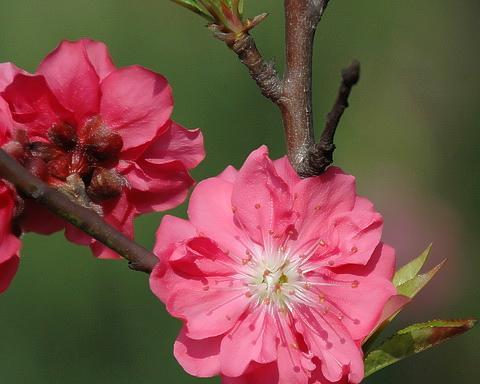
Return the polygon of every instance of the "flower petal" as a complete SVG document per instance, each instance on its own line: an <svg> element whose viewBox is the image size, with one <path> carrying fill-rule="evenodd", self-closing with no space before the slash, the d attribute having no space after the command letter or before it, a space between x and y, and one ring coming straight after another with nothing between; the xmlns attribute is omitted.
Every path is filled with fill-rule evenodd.
<svg viewBox="0 0 480 384"><path fill-rule="evenodd" d="M174 106L170 86L165 78L153 72L138 66L132 66L117 70L104 79L101 84L101 90L102 94L100 110L103 119L107 126L122 136L124 150L140 146L153 140L159 130L169 119Z"/></svg>
<svg viewBox="0 0 480 384"><path fill-rule="evenodd" d="M106 77L112 72L116 70L116 68L111 59L107 46L103 42L96 41L89 39L81 39L81 44L82 43L87 54L89 60L92 66L94 67L97 74L102 81Z"/></svg>
<svg viewBox="0 0 480 384"><path fill-rule="evenodd" d="M174 344L174 356L187 373L199 377L211 377L219 374L220 362L219 360L221 336L199 340L190 339L186 334L185 327L183 327Z"/></svg>
<svg viewBox="0 0 480 384"><path fill-rule="evenodd" d="M12 63L6 62L8 63L0 63L0 92L1 92L12 82L14 77L18 74L20 73L24 74L28 74L25 71L17 67Z"/></svg>
<svg viewBox="0 0 480 384"><path fill-rule="evenodd" d="M142 157L148 162L152 164L157 164L177 160L182 162L188 170L197 166L205 158L205 152L203 142L203 135L199 129L193 130L188 130L173 121L169 128L151 144Z"/></svg>
<svg viewBox="0 0 480 384"><path fill-rule="evenodd" d="M130 188L127 193L129 202L135 207L137 213L143 213L155 211L163 211L177 206L185 200L189 188L194 182L183 164L179 161L172 161L160 164L152 164L138 159L124 174L129 183Z"/></svg>
<svg viewBox="0 0 480 384"><path fill-rule="evenodd" d="M276 328L267 314L265 310L259 310L254 312L250 312L245 318L240 321L233 331L223 338L221 345L220 361L222 374L226 376L235 377L243 375L252 361L256 361L263 364L275 361L277 357ZM233 355L236 359L231 359Z"/></svg>
<svg viewBox="0 0 480 384"><path fill-rule="evenodd" d="M231 196L233 189L233 184L221 178L212 178L202 181L197 185L190 198L188 210L188 214L192 223L198 230L216 241L224 251L228 251L239 258L244 257L245 252L245 248L238 239L245 238L245 234L234 224L234 219L231 202Z"/></svg>
<svg viewBox="0 0 480 384"><path fill-rule="evenodd" d="M240 221L252 240L261 244L263 236L262 231L271 231L282 234L287 226L291 223L293 212L293 198L286 183L277 173L272 162L268 157L268 149L264 146L251 153L238 173L232 194L232 204L236 212L235 217Z"/></svg>
<svg viewBox="0 0 480 384"><path fill-rule="evenodd" d="M27 127L30 135L45 135L48 129L52 126L62 121L69 121L72 117L70 113L62 107L48 86L44 76L33 76L18 74L10 85L8 85L2 94L3 98L8 102L14 121Z"/></svg>
<svg viewBox="0 0 480 384"><path fill-rule="evenodd" d="M69 42L71 41L63 41L58 47L43 60L38 69L37 73L44 76L50 88L62 105L73 113L78 124L82 123L88 118L98 114L100 97L100 79L90 61L83 41Z"/></svg>

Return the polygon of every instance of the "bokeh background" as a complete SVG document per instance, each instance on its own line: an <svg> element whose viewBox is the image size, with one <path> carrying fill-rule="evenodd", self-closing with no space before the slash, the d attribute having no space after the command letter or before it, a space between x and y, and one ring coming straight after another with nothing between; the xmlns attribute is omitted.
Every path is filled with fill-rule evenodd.
<svg viewBox="0 0 480 384"><path fill-rule="evenodd" d="M339 85L339 70L355 57L363 63L363 74L337 136L336 164L358 177L358 191L372 199L385 219L385 240L397 248L400 264L420 253L431 241L435 243L429 267L448 257L445 269L396 322L395 327L435 318L478 316L480 311L479 248L480 178L478 104L480 100L478 36L480 9L479 0L424 0L384 1L333 0L317 34L314 79L316 125L320 129ZM88 250L66 242L61 233L51 237L25 236L21 269L9 291L0 297L0 383L219 383L216 379L197 380L184 373L172 357L172 344L180 325L150 293L145 275L129 271L125 263L93 260ZM280 119L275 107L262 98L236 57L206 30L201 19L167 0L0 0L0 61L11 61L33 72L41 59L63 39L75 39L86 36L107 42L117 65L141 64L167 76L173 86L176 102L174 118L189 128L202 127L209 156L193 174L199 179L215 175L229 163L239 167L249 152L265 142L275 158L283 155L284 147ZM478 329L440 347L391 367L369 379L368 383L475 383L478 379L480 333ZM281 0L246 0L249 16L266 11L272 14L254 33L263 54L283 68L283 21ZM138 241L150 247L162 214L154 214L137 220ZM185 205L173 211L180 216L185 214Z"/></svg>

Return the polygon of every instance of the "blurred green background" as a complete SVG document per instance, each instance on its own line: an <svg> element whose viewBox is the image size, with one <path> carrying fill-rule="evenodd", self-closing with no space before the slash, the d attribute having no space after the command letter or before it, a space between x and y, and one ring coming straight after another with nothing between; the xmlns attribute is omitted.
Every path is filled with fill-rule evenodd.
<svg viewBox="0 0 480 384"><path fill-rule="evenodd" d="M316 43L314 80L316 124L320 129L339 85L339 70L355 57L363 63L362 81L351 97L351 106L343 120L337 139L336 164L358 177L359 192L371 198L385 218L385 240L397 248L400 264L419 253L431 240L435 243L430 266L448 257L446 268L395 323L395 328L414 321L479 315L479 231L480 196L478 104L480 100L478 39L480 4L478 0L371 1L333 0L321 24ZM21 268L10 290L0 297L0 383L217 383L217 379L203 380L188 377L175 362L170 351L180 323L166 315L163 306L150 293L145 275L129 271L125 263L94 260L87 249L69 244L60 233L53 237L25 236ZM208 158L194 173L197 179L215 175L228 164L240 165L251 150L266 142L275 158L283 155L284 147L279 115L272 104L263 99L237 59L203 27L203 20L166 0L129 1L125 0L0 0L0 61L11 61L33 72L42 58L62 40L88 36L106 42L117 65L141 64L168 76L176 95L175 119L190 128L201 127L205 133ZM367 380L371 383L473 383L478 381L480 331L476 331L388 369ZM283 21L281 0L246 0L248 15L268 11L272 16L253 32L264 55L283 67ZM154 214L137 220L137 240L150 247L162 214ZM173 212L183 216L185 205Z"/></svg>

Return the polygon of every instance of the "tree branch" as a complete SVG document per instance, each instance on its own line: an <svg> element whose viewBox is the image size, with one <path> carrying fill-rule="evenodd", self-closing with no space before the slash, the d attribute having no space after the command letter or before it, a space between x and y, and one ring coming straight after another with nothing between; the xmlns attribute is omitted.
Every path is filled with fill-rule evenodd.
<svg viewBox="0 0 480 384"><path fill-rule="evenodd" d="M334 107L327 117L326 127L319 142L315 141L314 129L312 92L313 47L316 28L330 0L284 0L286 29L286 69L283 81L279 77L273 64L265 61L256 46L253 37L247 32L264 19L265 15L246 21L245 31L238 33L223 33L221 26L212 25L215 35L222 40L239 56L240 60L248 69L252 78L256 81L263 95L274 102L281 110L287 146L287 154L292 165L300 176L307 177L321 174L332 163L335 146L333 142L335 132L344 111L348 104L348 97L359 76L359 66L358 62L344 71L340 92ZM348 76L356 81L349 81Z"/></svg>
<svg viewBox="0 0 480 384"><path fill-rule="evenodd" d="M107 223L96 213L75 203L64 194L49 186L34 176L15 160L9 156L6 152L0 149L0 177L8 181L16 187L17 191L25 197L30 198L43 205L56 214L96 239L122 256L129 261L129 265L132 269L149 273L158 261L157 257L152 253L140 245L131 240L112 226Z"/></svg>

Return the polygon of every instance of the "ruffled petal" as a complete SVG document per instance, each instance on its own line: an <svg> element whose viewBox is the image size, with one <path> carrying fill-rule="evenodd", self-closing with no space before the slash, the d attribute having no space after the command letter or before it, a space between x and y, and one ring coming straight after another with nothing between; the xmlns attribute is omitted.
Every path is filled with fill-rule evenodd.
<svg viewBox="0 0 480 384"><path fill-rule="evenodd" d="M71 41L63 41L58 47L43 60L38 69L37 73L45 77L50 88L62 105L74 114L76 122L81 124L88 118L97 114L99 110L100 92L100 80L93 65L91 64L83 41L69 42Z"/></svg>
<svg viewBox="0 0 480 384"><path fill-rule="evenodd" d="M184 165L179 161L171 161L160 164L152 164L138 159L130 168L124 171L124 175L128 181L130 188L127 192L129 201L135 208L137 213L145 213L155 211L163 211L177 206L185 200L189 188L194 182Z"/></svg>
<svg viewBox="0 0 480 384"><path fill-rule="evenodd" d="M264 146L251 153L238 173L232 194L232 204L235 210L235 217L241 224L252 240L260 244L265 234L272 230L275 234L282 234L292 220L293 214L293 199L288 186L285 182L277 173L272 162L268 157L268 149Z"/></svg>
<svg viewBox="0 0 480 384"><path fill-rule="evenodd" d="M233 189L233 184L221 178L210 178L199 183L191 194L188 210L188 214L192 223L198 230L216 241L224 251L228 251L237 257L243 258L246 250L239 240L239 238L245 238L245 234L234 224L234 220L231 202L231 196Z"/></svg>
<svg viewBox="0 0 480 384"><path fill-rule="evenodd" d="M116 70L116 68L112 60L107 47L103 42L96 41L89 39L81 39L80 41L83 45L89 60L92 66L94 67L97 74L102 81L106 77L112 72Z"/></svg>
<svg viewBox="0 0 480 384"><path fill-rule="evenodd" d="M223 334L232 329L245 311L250 303L250 299L246 297L244 284L236 280L225 281L225 279L204 279L203 289L199 289L194 284L186 283L174 293L167 303L167 310L174 316L186 320L187 336L196 340L218 336Z"/></svg>
<svg viewBox="0 0 480 384"><path fill-rule="evenodd" d="M0 180L0 293L4 292L10 284L17 270L19 262L19 253L21 246L21 242L12 232L11 228L14 209L14 198L13 194L7 186Z"/></svg>
<svg viewBox="0 0 480 384"><path fill-rule="evenodd" d="M173 109L173 100L170 86L165 78L160 75L138 66L132 66L117 70L104 79L101 84L102 95L100 109L100 113L107 126L122 136L124 146L123 151L136 147L141 146L155 138L159 130L169 119Z"/></svg>
<svg viewBox="0 0 480 384"><path fill-rule="evenodd" d="M243 375L252 361L256 361L263 364L269 363L275 361L277 357L276 328L272 323L270 317L265 310L259 310L254 312L250 312L245 318L240 321L238 326L226 336L222 339L220 356L221 370L223 375L231 377L237 377ZM235 359L231 358L235 355Z"/></svg>
<svg viewBox="0 0 480 384"><path fill-rule="evenodd" d="M145 161L154 164L161 164L170 161L179 161L183 163L188 170L194 168L205 158L205 151L203 141L203 135L199 129L193 130L188 130L173 121L169 127L161 136L157 137L142 156Z"/></svg>
<svg viewBox="0 0 480 384"><path fill-rule="evenodd" d="M72 116L59 102L48 86L44 76L29 76L18 73L10 85L7 86L2 95L9 105L13 118L15 122L25 126L31 136L37 135L44 136L49 128L60 122L71 120Z"/></svg>
<svg viewBox="0 0 480 384"><path fill-rule="evenodd" d="M8 63L0 63L0 92L2 92L13 80L16 75L20 73L25 74L27 73L23 70L17 67L12 63L6 62Z"/></svg>
<svg viewBox="0 0 480 384"><path fill-rule="evenodd" d="M199 340L195 340L188 337L186 334L185 328L182 329L174 344L174 356L186 372L197 377L211 377L220 374L220 362L219 360L221 336Z"/></svg>

